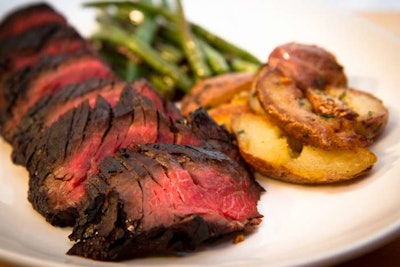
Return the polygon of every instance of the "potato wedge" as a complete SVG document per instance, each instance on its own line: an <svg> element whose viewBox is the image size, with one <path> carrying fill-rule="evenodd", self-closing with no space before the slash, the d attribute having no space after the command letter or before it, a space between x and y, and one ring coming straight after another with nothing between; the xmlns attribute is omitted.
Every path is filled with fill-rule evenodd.
<svg viewBox="0 0 400 267"><path fill-rule="evenodd" d="M219 125L224 125L229 132L232 132L231 125L231 121L233 116L238 113L245 113L250 111L250 107L247 105L239 105L228 103L229 104L224 104L216 108L209 110L208 113Z"/></svg>
<svg viewBox="0 0 400 267"><path fill-rule="evenodd" d="M184 116L188 115L199 107L202 107L208 110L219 105L229 102L233 96L244 90L249 90L255 73L249 73L245 72L243 73L230 73L217 76L200 81L192 88L191 92L184 97L181 102L181 111Z"/></svg>
<svg viewBox="0 0 400 267"><path fill-rule="evenodd" d="M310 45L291 42L281 45L277 47L270 53L268 63L271 68L278 68L288 77L294 80L296 84L299 88L304 90L310 87L322 89L329 85L336 86L347 86L347 78L345 74L344 69L337 61L335 56L331 53L323 48L315 45Z"/></svg>
<svg viewBox="0 0 400 267"><path fill-rule="evenodd" d="M251 111L248 101L250 91L243 91L235 95L229 103L225 103L218 106L209 110L208 109L208 114L220 125L224 125L229 132L231 132L231 119L234 114L239 113L246 113Z"/></svg>
<svg viewBox="0 0 400 267"><path fill-rule="evenodd" d="M309 109L311 106L303 91L297 87L293 81L285 76L279 70L262 67L255 85L257 96L263 108L276 124L289 135L305 144L311 145L322 148L326 150L349 149L358 146L364 147L370 144L362 135L356 133L354 127L341 127L347 125L345 120L343 123L335 118L320 116Z"/></svg>
<svg viewBox="0 0 400 267"><path fill-rule="evenodd" d="M366 138L374 140L383 132L386 127L389 117L389 112L380 99L369 93L351 88L328 87L324 90L328 96L333 97L339 100L358 114L356 121L356 132Z"/></svg>
<svg viewBox="0 0 400 267"><path fill-rule="evenodd" d="M352 179L361 175L371 169L377 159L375 155L367 149L358 147L352 150L325 150L311 146L305 145L299 150L293 149L288 138L282 130L278 127L266 116L262 116L251 113L236 114L232 118L232 130L237 139L239 149L244 159L257 171L264 175L277 179L288 182L300 184L321 184L332 183Z"/></svg>

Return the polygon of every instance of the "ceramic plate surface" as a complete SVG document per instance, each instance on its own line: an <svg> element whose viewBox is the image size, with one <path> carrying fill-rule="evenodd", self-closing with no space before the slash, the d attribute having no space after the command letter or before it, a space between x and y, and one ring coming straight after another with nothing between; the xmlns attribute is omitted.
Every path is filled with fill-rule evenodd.
<svg viewBox="0 0 400 267"><path fill-rule="evenodd" d="M370 148L378 157L378 162L366 177L350 184L333 186L310 187L291 185L267 179L259 180L267 190L258 206L265 219L254 234L247 236L245 241L235 245L228 243L220 244L183 257L160 257L134 260L117 263L102 263L65 255L71 245L67 237L72 229L62 229L50 226L31 207L27 200L28 174L23 168L13 165L10 159L11 147L4 142L0 141L0 260L23 265L54 266L199 266L207 265L220 266L274 266L330 264L341 261L372 249L394 237L400 227L400 105L400 77L399 73L400 59L400 39L359 18L343 12L321 6L317 3L308 1L256 0L195 0L183 2L189 19L198 23L251 51L264 61L273 48L280 44L293 41L320 45L334 53L345 68L351 86L371 92L383 100L390 112L390 119L385 134ZM60 11L86 36L95 29L92 10L81 8L79 1L54 1L54 6ZM28 1L1 1L0 6L1 17L13 7L24 4Z"/></svg>

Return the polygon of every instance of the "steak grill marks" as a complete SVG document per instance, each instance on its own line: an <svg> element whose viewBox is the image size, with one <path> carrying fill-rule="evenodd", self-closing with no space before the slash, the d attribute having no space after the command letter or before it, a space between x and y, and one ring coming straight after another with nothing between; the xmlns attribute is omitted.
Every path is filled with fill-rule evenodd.
<svg viewBox="0 0 400 267"><path fill-rule="evenodd" d="M102 77L106 78L112 76L110 69L104 65L103 61L96 56L84 51L72 54L65 54L52 57L46 57L39 60L34 66L26 68L10 76L4 83L4 87L3 96L8 100L0 117L2 125L1 130L3 136L9 141L13 135L13 130L19 123L22 117L38 100L47 95L52 94L61 88L67 85L82 82L92 77Z"/></svg>
<svg viewBox="0 0 400 267"><path fill-rule="evenodd" d="M250 232L260 223L262 217L257 210L257 202L263 190L249 173L232 141L232 137L202 110L197 110L187 119L183 118L178 109L170 102L161 98L146 80L139 80L130 85L116 78L94 50L66 21L63 17L46 4L35 4L17 11L6 17L0 25L0 133L13 147L12 159L15 163L25 166L29 173L29 187L28 198L34 208L52 224L60 226L75 226L70 238L75 244L68 253L100 260L119 260L156 254L193 250L206 240L239 231Z"/></svg>
<svg viewBox="0 0 400 267"><path fill-rule="evenodd" d="M45 25L52 23L57 23L61 25L66 25L67 23L66 19L60 14L55 11L55 10L45 3L39 3L30 5L15 11L7 15L0 24L0 40L1 40L17 35L37 26Z"/></svg>
<svg viewBox="0 0 400 267"><path fill-rule="evenodd" d="M248 205L259 199L259 188L245 179L248 174L224 154L196 147L171 144L150 144L137 146L129 150L122 149L113 157L106 158L99 166L100 171L86 180L89 195L95 199L78 221L70 238L77 242L68 253L103 260L119 260L134 256L141 256L170 253L170 252L194 249L205 240L238 230L252 231L254 226L260 223L259 215L254 205ZM253 216L248 222L249 214ZM230 204L236 205L234 210Z"/></svg>

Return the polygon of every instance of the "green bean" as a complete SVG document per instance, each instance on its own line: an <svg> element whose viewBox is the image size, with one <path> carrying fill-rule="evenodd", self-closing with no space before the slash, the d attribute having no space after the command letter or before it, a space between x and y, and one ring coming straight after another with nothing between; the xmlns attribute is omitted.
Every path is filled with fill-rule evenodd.
<svg viewBox="0 0 400 267"><path fill-rule="evenodd" d="M197 79L202 79L211 76L211 71L205 61L204 56L195 41L190 28L185 18L185 17L181 1L177 0L177 20L178 34L182 48L185 54L189 64L191 67Z"/></svg>
<svg viewBox="0 0 400 267"><path fill-rule="evenodd" d="M140 67L135 63L129 60L128 60L126 65L124 79L125 81L130 82L135 81L138 77L142 76L138 73L140 73Z"/></svg>
<svg viewBox="0 0 400 267"><path fill-rule="evenodd" d="M237 46L217 35L212 33L203 27L194 23L190 23L190 27L192 32L203 39L210 44L210 45L227 54L231 54L233 56L237 56L255 64L261 65L263 63L250 53L243 49ZM93 2L85 4L87 6L101 7L105 7L111 5L115 5L121 7L132 8L136 8L153 14L154 15L160 15L162 16L172 23L176 23L177 19L176 16L167 9L160 8L156 6L148 5L140 2L118 1L120 2L108 1L101 1L99 2Z"/></svg>
<svg viewBox="0 0 400 267"><path fill-rule="evenodd" d="M228 72L229 72L230 69L228 64L224 56L206 42L200 38L196 38L196 42L199 43L199 44L203 51L208 63L214 74L222 74Z"/></svg>
<svg viewBox="0 0 400 267"><path fill-rule="evenodd" d="M161 40L160 42L155 43L155 45L154 45L157 51L159 52L160 56L167 60L171 62L177 63L181 62L184 58L184 55L180 49L179 49L175 46L171 44L166 42L165 40Z"/></svg>
<svg viewBox="0 0 400 267"><path fill-rule="evenodd" d="M88 7L92 7L103 8L113 5L124 9L130 9L135 8L149 13L155 15L160 15L171 21L175 20L175 17L169 10L157 7L157 6L147 4L142 2L122 1L96 1L92 2L84 3L84 6Z"/></svg>
<svg viewBox="0 0 400 267"><path fill-rule="evenodd" d="M166 25L164 24L160 26L159 36L167 42L172 44L172 45L177 47L181 50L182 50L180 47L180 40L178 36L178 31L176 25L170 23Z"/></svg>
<svg viewBox="0 0 400 267"><path fill-rule="evenodd" d="M209 31L201 26L194 23L190 23L191 30L196 34L204 39L212 45L219 49L241 57L244 59L257 64L262 64L258 59L248 52L227 41L221 37L214 34ZM172 22L176 21L176 17L167 9L159 8L159 7L139 2L121 1L116 2L114 1L101 1L97 2L90 2L85 4L85 6L98 7L106 7L110 5L115 5L120 7L129 8L136 8L153 14L154 15L160 15L164 17L168 20Z"/></svg>
<svg viewBox="0 0 400 267"><path fill-rule="evenodd" d="M193 84L192 80L184 73L180 70L178 66L167 61L160 56L152 47L145 43L136 36L131 36L122 30L117 27L110 25L104 25L101 30L94 35L94 39L95 38L108 41L125 47L143 59L149 65L157 71L162 74L169 75L177 84L179 88L186 92L190 89Z"/></svg>
<svg viewBox="0 0 400 267"><path fill-rule="evenodd" d="M110 64L126 81L133 81L140 76L149 78L163 95L172 95L176 96L189 91L195 81L232 71L255 71L261 66L261 62L252 54L220 37L198 25L190 22L186 19L182 5L181 0L170 1L166 0L157 1L157 5L152 0L118 1L111 0L107 1L97 1L83 4L88 7L95 7L103 11L97 18L100 24L100 31L93 36L104 43L111 44L112 50L117 51L119 55L118 61L108 55ZM129 17L133 10L140 10L146 18L140 24L133 23ZM181 92L174 92L174 88L181 90ZM121 75L121 70L126 72ZM165 82L170 80L174 82Z"/></svg>
<svg viewBox="0 0 400 267"><path fill-rule="evenodd" d="M142 40L145 44L151 44L154 38L155 33L158 27L157 23L154 19L153 15L148 14L147 12L143 12L143 16L144 16L143 20L134 33L137 38ZM125 80L130 82L135 80L141 76L140 66L136 63L132 61L128 61L127 65L126 74ZM142 0L145 4L150 4L153 2L150 0Z"/></svg>
<svg viewBox="0 0 400 267"><path fill-rule="evenodd" d="M99 50L99 52L102 57L112 68L116 75L122 78L126 77L125 76L126 68L125 70L127 60L124 56L118 53L113 49L109 49L105 47L105 43L101 42L101 46Z"/></svg>
<svg viewBox="0 0 400 267"><path fill-rule="evenodd" d="M254 73L259 69L260 65L249 61L244 60L241 58L236 57L231 60L230 64L233 71L242 72L254 72Z"/></svg>
<svg viewBox="0 0 400 267"><path fill-rule="evenodd" d="M174 91L175 82L168 76L164 75L164 76L156 74L151 74L150 77L150 81L153 86L164 96L170 98L172 98L175 92Z"/></svg>
<svg viewBox="0 0 400 267"><path fill-rule="evenodd" d="M210 44L218 49L222 52L228 53L242 58L246 60L255 64L261 65L261 63L258 59L248 52L240 48L220 37L210 32L204 28L196 24L192 24L192 31L196 34L201 37L205 40Z"/></svg>

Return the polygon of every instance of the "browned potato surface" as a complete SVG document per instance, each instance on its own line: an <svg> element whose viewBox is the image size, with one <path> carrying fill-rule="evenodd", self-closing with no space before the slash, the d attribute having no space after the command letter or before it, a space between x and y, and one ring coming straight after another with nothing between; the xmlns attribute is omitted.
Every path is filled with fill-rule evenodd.
<svg viewBox="0 0 400 267"><path fill-rule="evenodd" d="M250 112L250 108L248 102L249 94L249 90L243 91L234 96L229 103L225 103L218 106L209 110L208 111L209 115L220 125L224 125L229 132L231 132L231 119L234 114L239 113L245 113Z"/></svg>
<svg viewBox="0 0 400 267"><path fill-rule="evenodd" d="M184 97L181 102L181 112L186 116L201 106L206 109L210 109L224 103L230 102L233 96L244 90L248 90L253 80L254 73L228 73L203 80L199 82L192 88L191 92Z"/></svg>
<svg viewBox="0 0 400 267"><path fill-rule="evenodd" d="M303 184L319 184L332 183L351 179L359 176L370 170L376 161L376 156L367 149L358 147L351 150L325 150L308 145L304 145L300 150L293 149L285 133L265 116L262 116L251 113L241 113L233 116L232 123L232 130L236 137L240 151L245 160L257 171L264 175L287 182Z"/></svg>
<svg viewBox="0 0 400 267"><path fill-rule="evenodd" d="M324 184L350 180L363 175L371 169L377 160L376 156L366 147L374 142L387 125L389 114L387 109L380 100L371 94L359 90L347 88L347 80L343 69L332 54L319 47L291 43L279 47L272 52L268 64L263 65L256 74L248 73L227 74L205 80L196 84L195 88L182 100L182 111L186 115L202 106L218 124L223 125L235 136L240 153L256 173L291 183L304 184Z"/></svg>
<svg viewBox="0 0 400 267"><path fill-rule="evenodd" d="M297 86L303 90L310 87L322 89L329 85L336 86L347 86L347 78L345 74L344 69L337 61L335 56L331 53L323 48L315 45L311 45L296 43L292 42L278 46L270 53L268 63L271 68L278 68L288 77L294 80Z"/></svg>
<svg viewBox="0 0 400 267"><path fill-rule="evenodd" d="M329 87L325 89L326 94L331 98L335 98L339 100L359 115L356 118L356 132L361 135L369 139L375 140L385 129L389 118L389 112L380 99L369 93L355 89L349 88Z"/></svg>
<svg viewBox="0 0 400 267"><path fill-rule="evenodd" d="M299 140L305 144L316 146L327 150L344 149L354 148L356 146L366 146L370 143L363 136L356 133L354 127L348 124L345 118L336 118L329 116L321 116L310 110L311 105L304 92L295 85L293 81L285 76L278 70L263 67L260 71L261 72L255 84L257 96L263 108L276 124L288 134Z"/></svg>

